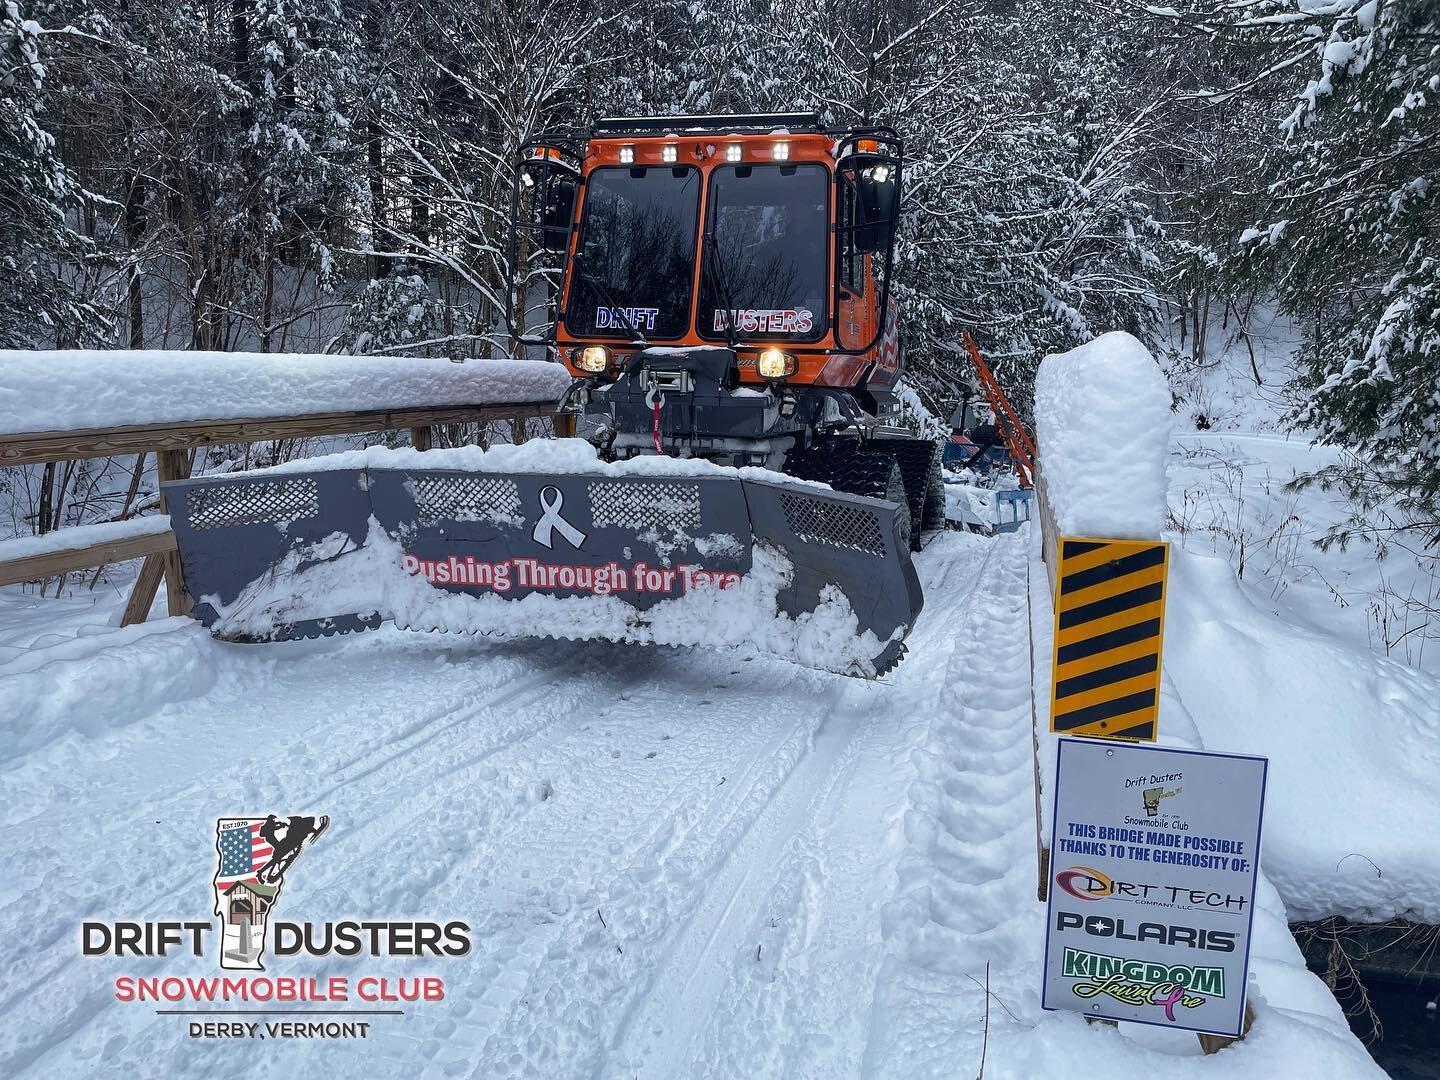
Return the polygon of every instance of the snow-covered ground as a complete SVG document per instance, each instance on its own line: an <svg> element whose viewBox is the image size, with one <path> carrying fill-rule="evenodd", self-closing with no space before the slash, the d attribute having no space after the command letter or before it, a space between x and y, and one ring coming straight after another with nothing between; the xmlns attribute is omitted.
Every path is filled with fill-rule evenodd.
<svg viewBox="0 0 1440 1080"><path fill-rule="evenodd" d="M1345 549L1319 550L1314 544L1332 526L1346 522L1353 510L1341 492L1313 487L1298 492L1287 487L1297 477L1341 462L1345 448L1312 445L1307 432L1288 430L1281 421L1290 404L1285 387L1292 375L1299 330L1282 317L1258 308L1252 317L1250 349L1231 327L1212 326L1209 337L1210 357L1201 371L1177 359L1170 362L1170 379L1180 396L1170 449L1169 510L1171 528L1188 551L1220 555L1236 569L1252 602L1289 620L1440 675L1440 622L1429 614L1440 607L1440 550L1423 548L1423 535L1412 551L1395 545L1383 559L1363 536ZM1202 413L1210 427L1199 431L1193 421Z"/></svg>
<svg viewBox="0 0 1440 1080"><path fill-rule="evenodd" d="M1267 887L1256 929L1256 1026L1247 1042L1203 1059L1193 1038L1087 1026L1081 1018L1038 1009L1044 909L1036 903L1025 594L1030 535L990 539L948 533L917 558L928 598L906 662L879 683L822 675L750 653L542 641L516 644L394 631L258 648L217 644L187 621L107 631L107 605L61 600L49 637L35 637L36 612L11 593L0 613L0 634L13 649L0 671L8 734L26 733L1 762L11 871L0 882L0 932L10 944L0 983L0 1074L31 1076L199 1074L229 1069L237 1047L185 1037L185 1019L109 998L118 975L216 975L214 958L82 958L77 927L85 918L208 918L217 815L271 809L331 815L330 830L292 873L278 917L311 922L347 917L467 919L475 951L449 961L290 958L273 964L280 974L443 974L448 998L375 1019L368 1040L247 1045L245 1059L275 1074L456 1076L946 1076L976 1072L983 1051L987 1076L1035 1077L1069 1062L1167 1076L1367 1076L1375 1071L1318 979L1304 971L1277 898Z"/></svg>

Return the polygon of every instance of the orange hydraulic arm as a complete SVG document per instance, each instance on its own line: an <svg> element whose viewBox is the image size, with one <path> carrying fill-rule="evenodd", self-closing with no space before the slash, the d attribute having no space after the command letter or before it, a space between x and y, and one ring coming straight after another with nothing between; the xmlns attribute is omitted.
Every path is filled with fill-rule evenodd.
<svg viewBox="0 0 1440 1080"><path fill-rule="evenodd" d="M1019 475L1021 487L1033 487L1035 448L1032 440L970 336L965 334L964 343L974 365L986 401L995 414L1002 439Z"/></svg>

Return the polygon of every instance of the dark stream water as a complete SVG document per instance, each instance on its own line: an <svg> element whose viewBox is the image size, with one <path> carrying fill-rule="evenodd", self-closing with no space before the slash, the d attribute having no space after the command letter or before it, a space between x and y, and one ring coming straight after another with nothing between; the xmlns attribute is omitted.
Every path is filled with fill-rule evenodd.
<svg viewBox="0 0 1440 1080"><path fill-rule="evenodd" d="M1368 987L1372 1004L1381 1019L1383 1038L1370 1043L1367 1048L1377 1062L1395 1080L1440 1080L1440 1010L1426 1010L1426 1004L1440 994L1440 985L1432 982L1419 989L1413 985L1370 981ZM1363 1039L1371 1034L1369 1022L1352 1016L1351 1024L1357 1035Z"/></svg>

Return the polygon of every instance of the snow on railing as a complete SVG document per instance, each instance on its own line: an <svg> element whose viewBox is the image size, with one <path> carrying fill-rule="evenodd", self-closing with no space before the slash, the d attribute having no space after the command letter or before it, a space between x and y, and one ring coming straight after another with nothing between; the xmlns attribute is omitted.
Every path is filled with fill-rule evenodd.
<svg viewBox="0 0 1440 1080"><path fill-rule="evenodd" d="M68 350L42 351L0 350L0 369L4 374L0 397L0 438L19 434L309 416L557 402L572 381L563 365L529 360L470 360L458 362L435 358L232 353L153 350L133 351Z"/></svg>
<svg viewBox="0 0 1440 1080"><path fill-rule="evenodd" d="M435 425L509 420L516 441L524 440L523 420L546 417L564 434L573 434L573 417L557 415L557 403L572 381L563 365L528 360L473 360L457 363L445 359L162 351L0 350L0 467L130 454L139 455L134 474L139 477L146 455L154 453L160 482L188 477L195 447L408 429L415 448L428 450ZM131 558L145 558L124 613L123 624L143 621L164 578L170 615L186 614L191 607L168 517L67 527L39 537L0 543L0 584L34 580Z"/></svg>

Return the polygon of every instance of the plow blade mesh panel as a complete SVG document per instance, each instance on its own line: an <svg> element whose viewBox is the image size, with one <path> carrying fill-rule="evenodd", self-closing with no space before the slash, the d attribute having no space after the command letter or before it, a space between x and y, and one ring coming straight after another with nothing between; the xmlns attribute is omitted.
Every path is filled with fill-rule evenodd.
<svg viewBox="0 0 1440 1080"><path fill-rule="evenodd" d="M871 510L786 492L780 496L788 527L805 542L848 548L885 558L886 547L878 516Z"/></svg>
<svg viewBox="0 0 1440 1080"><path fill-rule="evenodd" d="M285 480L237 483L198 490L186 508L192 526L199 529L215 529L238 525L261 523L279 523L314 517L319 513L318 488L314 480L306 478Z"/></svg>
<svg viewBox="0 0 1440 1080"><path fill-rule="evenodd" d="M633 482L592 482L586 486L596 527L614 526L641 531L651 528L672 527L683 529L699 528L701 523L699 487L694 483L637 481Z"/></svg>
<svg viewBox="0 0 1440 1080"><path fill-rule="evenodd" d="M416 507L420 520L431 523L448 519L460 521L484 520L497 517L517 521L523 517L518 488L513 481L468 475L429 475L418 477L414 482Z"/></svg>

